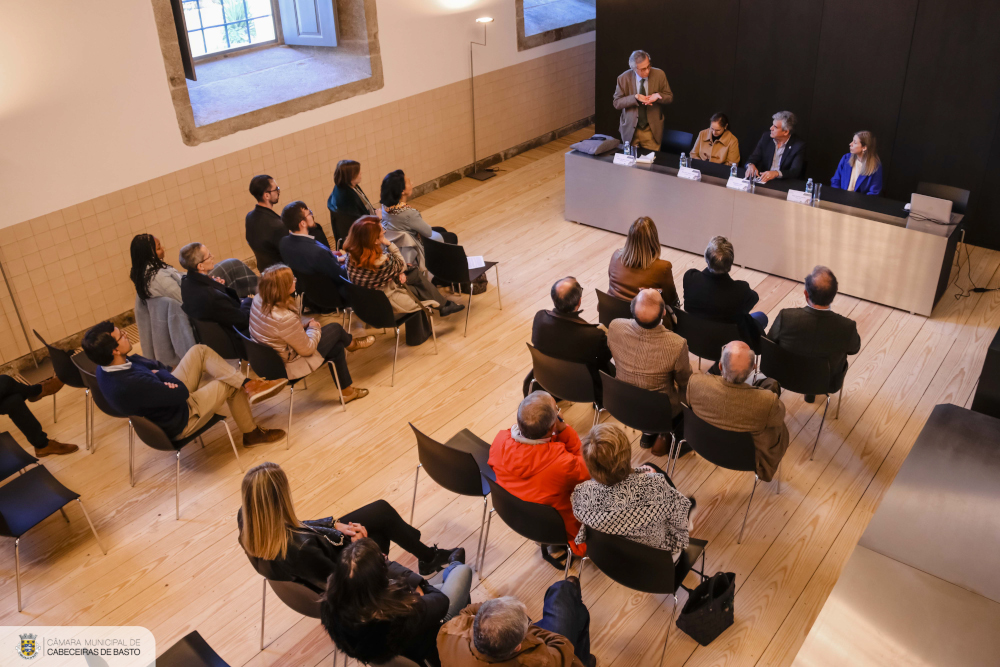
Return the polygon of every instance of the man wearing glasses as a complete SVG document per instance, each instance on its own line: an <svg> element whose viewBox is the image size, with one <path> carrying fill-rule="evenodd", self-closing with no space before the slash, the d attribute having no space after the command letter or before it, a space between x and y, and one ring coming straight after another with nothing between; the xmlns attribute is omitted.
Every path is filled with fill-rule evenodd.
<svg viewBox="0 0 1000 667"><path fill-rule="evenodd" d="M280 241L288 232L280 216L274 209L280 199L280 189L273 178L268 175L257 175L251 179L249 191L258 204L246 215L246 239L256 257L258 271L262 272L271 265L281 263ZM315 224L307 231L317 240L329 247L329 242L320 224Z"/></svg>
<svg viewBox="0 0 1000 667"><path fill-rule="evenodd" d="M663 70L651 67L649 54L641 50L635 50L629 58L630 69L618 76L616 90L613 97L613 107L621 111L620 126L620 134L623 142L631 142L632 145L656 151L660 149L664 124L662 106L672 102L673 94Z"/></svg>

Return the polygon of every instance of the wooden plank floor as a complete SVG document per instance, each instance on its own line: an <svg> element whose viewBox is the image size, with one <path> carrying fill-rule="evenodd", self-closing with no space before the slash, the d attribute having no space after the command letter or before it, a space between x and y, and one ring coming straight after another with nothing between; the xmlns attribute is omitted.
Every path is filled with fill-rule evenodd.
<svg viewBox="0 0 1000 667"><path fill-rule="evenodd" d="M1000 324L1000 292L957 299L954 284L929 319L845 296L836 298L834 309L857 320L864 347L851 361L838 418L826 421L814 459L809 459L822 409L788 393L783 397L793 441L782 465L783 493L772 483L759 487L741 545L736 543L752 477L717 469L692 455L681 460L674 480L700 502L693 535L708 540L707 567L737 573L736 624L707 648L673 630L665 665L790 665L851 552L935 403L969 404L989 341ZM468 252L499 261L504 309L498 309L495 276L486 294L475 297L468 338L462 336L465 313L438 321L438 356L430 344L400 350L395 388L389 386L393 338L382 335L373 347L349 356L356 384L372 389L370 397L339 410L330 378L318 372L296 398L293 444L240 452L243 466L275 460L289 472L300 517L336 515L383 497L409 518L417 454L408 422L442 441L465 427L487 440L512 423L530 361L525 345L535 311L550 307L549 286L558 278L573 274L585 285L584 315L596 321L595 288L606 288L608 257L623 242L620 236L563 220L563 154L568 145L591 132L585 130L502 163L503 174L484 183L465 179L415 201L430 222L457 232ZM174 521L173 458L137 445L137 485L129 487L126 425L98 414L96 451L44 462L69 487L81 493L110 552L101 556L78 509L69 507L70 527L55 515L25 536L21 548L24 613L16 613L13 556L8 542L0 567L0 623L7 625L143 625L155 633L159 652L195 628L233 665L317 665L329 663L333 647L316 620L298 617L271 597L266 620L267 649L259 651L261 582L238 547L235 522L241 475L222 429L211 431L205 449L190 447L182 454L181 521ZM593 647L602 665L648 665L657 663L671 612L671 599L627 591L588 566L583 593L592 614ZM518 595L537 618L545 588L562 575L541 561L535 545L516 536L497 519L492 524L482 581L475 582L474 600L505 594ZM464 546L472 559L483 505L472 498L456 498L425 477L420 485L414 521L428 542ZM50 403L31 404L52 438L83 444L83 393L67 388L59 395L59 422L53 425ZM759 290L762 308L773 318L781 308L803 304L802 284L740 268L735 274ZM959 282L997 286L1000 253L971 247ZM288 406L287 392L254 409L267 425L284 427ZM678 283L687 268L702 266L702 257L665 247ZM588 407L576 405L564 411L581 433L593 418ZM650 459L633 432L636 462ZM413 567L413 558L394 549L392 556ZM0 429L15 430L4 417Z"/></svg>

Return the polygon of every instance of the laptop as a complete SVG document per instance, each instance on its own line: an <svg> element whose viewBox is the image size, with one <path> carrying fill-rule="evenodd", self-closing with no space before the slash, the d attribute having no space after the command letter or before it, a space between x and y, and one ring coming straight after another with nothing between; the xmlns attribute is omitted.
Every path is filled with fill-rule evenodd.
<svg viewBox="0 0 1000 667"><path fill-rule="evenodd" d="M957 223L952 222L952 210L953 202L946 199L941 199L913 193L911 197L910 214L907 219L906 228L947 237L952 230L952 226Z"/></svg>

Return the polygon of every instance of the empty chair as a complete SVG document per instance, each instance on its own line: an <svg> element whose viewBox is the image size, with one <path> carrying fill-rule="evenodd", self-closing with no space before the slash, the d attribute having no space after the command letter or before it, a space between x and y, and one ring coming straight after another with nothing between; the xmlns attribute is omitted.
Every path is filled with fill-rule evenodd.
<svg viewBox="0 0 1000 667"><path fill-rule="evenodd" d="M528 539L543 545L553 545L566 546L566 560L564 578L568 577L573 557L573 553L568 542L565 523L557 510L550 506L521 500L501 487L487 467L482 473L489 486L494 509L503 521L516 533ZM491 513L487 523L487 538L492 515Z"/></svg>
<svg viewBox="0 0 1000 667"><path fill-rule="evenodd" d="M391 386L394 386L394 376L397 358L400 332L399 327L405 324L413 318L420 317L423 310L407 313L395 314L386 294L379 290L371 289L347 283L348 299L355 314L371 328L392 328L395 332L395 344L391 380ZM433 317L428 311L428 316L435 348L435 354L437 354L436 336Z"/></svg>
<svg viewBox="0 0 1000 667"><path fill-rule="evenodd" d="M19 552L20 539L29 530L56 512L60 512L69 524L69 519L63 508L73 500L77 501L102 552L107 553L100 541L92 522L79 495L63 485L34 457L25 452L7 431L0 434L0 482L19 472L17 477L0 486L0 536L15 538L14 551L18 612L22 611ZM37 466L29 470L24 470L31 465Z"/></svg>
<svg viewBox="0 0 1000 667"><path fill-rule="evenodd" d="M294 611L304 616L317 619L321 617L320 609L323 593L316 592L304 584L290 581L278 581L264 578L262 590L262 605L260 650L264 650L266 602L268 585L281 601Z"/></svg>
<svg viewBox="0 0 1000 667"><path fill-rule="evenodd" d="M968 201L970 194L969 190L959 188L940 184L920 182L917 187L917 194L948 200L952 201L953 205L952 209L954 213L965 214L967 209Z"/></svg>
<svg viewBox="0 0 1000 667"><path fill-rule="evenodd" d="M591 403L594 408L594 425L598 422L601 407L597 404L594 392L594 381L586 364L562 360L546 355L529 343L526 343L531 354L533 367L533 378L528 392L534 391L533 385L538 384L546 391L560 399L578 403Z"/></svg>
<svg viewBox="0 0 1000 667"><path fill-rule="evenodd" d="M421 468L439 485L455 494L483 498L483 513L473 568L480 572L485 558L484 528L487 520L489 487L480 473L482 469L488 468L489 444L465 428L443 444L424 434L410 423L411 428L416 436L419 462L416 470L410 524L413 525L419 477Z"/></svg>
<svg viewBox="0 0 1000 667"><path fill-rule="evenodd" d="M492 268L496 271L498 303L502 311L502 305L499 280L498 262L485 261L485 266L473 269L469 268L468 259L463 247L459 245L450 244L428 238L421 239L424 245L426 270L439 280L461 285L469 284L469 298L465 328L465 333L467 337L469 319L471 314L472 296L471 283Z"/></svg>
<svg viewBox="0 0 1000 667"><path fill-rule="evenodd" d="M128 415L120 413L109 404L101 391L96 378L96 365L81 351L70 358L79 371L82 380L87 390L90 401L85 407L87 414L86 422L89 428L88 438L91 454L96 450L96 442L94 438L94 409L95 405L108 416L118 419L128 419ZM133 431L130 423L128 436L130 452L132 447Z"/></svg>
<svg viewBox="0 0 1000 667"><path fill-rule="evenodd" d="M240 471L244 470L238 456L238 452L229 427L223 415L216 414L202 427L190 435L172 441L160 427L148 419L137 416L130 416L129 421L137 436L148 446L155 450L174 452L176 457L175 488L175 516L179 521L179 492L180 460L181 450L185 445L198 438L211 427L220 422L224 425L235 455ZM130 439L130 479L134 487L134 454L132 448L132 439Z"/></svg>
<svg viewBox="0 0 1000 667"><path fill-rule="evenodd" d="M740 544L754 493L759 480L756 474L755 447L752 434L748 432L727 431L706 422L697 416L689 406L683 405L685 424L684 439L698 455L715 465L728 470L753 472L755 476L754 486L750 495L738 541ZM776 472L777 486L776 492L781 493L780 464Z"/></svg>
<svg viewBox="0 0 1000 667"><path fill-rule="evenodd" d="M663 393L640 388L612 377L601 371L604 407L612 416L626 426L644 433L667 434L673 431L673 414L669 396ZM670 463L675 442L671 441L671 453L668 456L667 471L670 475Z"/></svg>
<svg viewBox="0 0 1000 667"><path fill-rule="evenodd" d="M687 340L689 351L699 357L699 371L701 367L701 358L716 362L721 358L722 347L733 340L741 340L737 324L716 322L692 315L680 309L675 309L676 320L675 333Z"/></svg>
<svg viewBox="0 0 1000 667"><path fill-rule="evenodd" d="M246 359L246 353L241 340L220 324L215 322L192 319L191 322L198 342L207 346L225 360L236 360L240 362Z"/></svg>
<svg viewBox="0 0 1000 667"><path fill-rule="evenodd" d="M78 370L72 362L70 353L47 343L36 330L32 330L35 336L41 341L48 351L52 362L54 372L57 378L65 385L76 388L86 389ZM56 394L53 392L53 422L57 422L57 415ZM89 392L85 398L89 399ZM89 449L89 440L86 445Z"/></svg>
<svg viewBox="0 0 1000 667"><path fill-rule="evenodd" d="M347 305L340 293L338 283L324 275L295 272L297 290L304 295L304 303L312 311L325 314L346 311ZM344 281L339 281L341 286Z"/></svg>
<svg viewBox="0 0 1000 667"><path fill-rule="evenodd" d="M631 319L631 302L610 295L600 290L595 290L597 295L598 303L597 307L598 311L599 322L607 328L610 324L613 319Z"/></svg>
<svg viewBox="0 0 1000 667"><path fill-rule="evenodd" d="M692 146L694 145L694 134L682 131L663 129L660 151L677 154L683 153L690 154Z"/></svg>
<svg viewBox="0 0 1000 667"><path fill-rule="evenodd" d="M830 403L831 395L840 392L835 418L839 418L839 409L842 396L843 376L834 387L828 359L797 354L781 347L766 337L761 336L761 354L760 367L763 374L778 381L783 390L801 394L826 395L825 406L810 458L814 457Z"/></svg>
<svg viewBox="0 0 1000 667"><path fill-rule="evenodd" d="M230 667L227 663L212 649L197 631L193 631L165 651L155 662L156 667Z"/></svg>
<svg viewBox="0 0 1000 667"><path fill-rule="evenodd" d="M674 600L660 661L661 666L664 657L677 604L676 591L683 587L683 581L701 556L703 569L699 573L704 580L704 565L706 541L690 538L688 547L675 565L672 560L672 554L668 551L641 544L623 537L605 534L587 526L587 555L581 563L581 580L586 561L591 560L603 573L614 581L633 590L656 595L669 595Z"/></svg>

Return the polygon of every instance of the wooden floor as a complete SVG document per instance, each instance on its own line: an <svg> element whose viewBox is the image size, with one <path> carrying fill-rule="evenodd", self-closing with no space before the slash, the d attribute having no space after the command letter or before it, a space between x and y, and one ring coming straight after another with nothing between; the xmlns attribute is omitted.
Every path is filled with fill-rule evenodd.
<svg viewBox="0 0 1000 667"><path fill-rule="evenodd" d="M700 504L693 536L709 540L707 570L737 573L736 624L707 648L673 630L665 665L790 665L843 566L935 404L969 404L989 341L1000 324L1000 291L956 299L953 285L930 319L842 295L833 308L857 321L863 344L847 375L839 419L826 421L814 461L808 456L820 420L819 407L788 393L784 397L792 443L782 465L783 491L776 496L774 483L759 486L741 546L736 541L753 477L717 469L692 455L681 460L674 480ZM389 386L393 338L380 336L374 347L348 356L356 384L372 394L340 411L329 376L318 372L295 400L295 432L290 451L281 445L240 452L244 467L271 459L287 469L301 518L337 515L382 497L409 518L417 454L408 422L442 441L465 427L487 440L512 424L530 362L526 345L534 312L550 307L549 286L558 278L573 274L585 287L584 316L596 321L595 288L606 289L608 259L623 237L563 220L563 153L585 130L502 164L507 173L484 183L464 179L416 202L431 223L456 231L469 253L499 261L504 310L499 310L494 276L487 294L475 297L468 338L462 336L465 312L438 322L439 356L431 344L400 349L395 388ZM71 526L55 514L21 540L24 613L16 613L12 544L4 547L0 576L0 625L141 625L155 633L159 652L196 628L230 665L329 665L333 648L317 621L296 616L271 596L267 615L267 649L259 652L261 584L237 543L236 521L241 474L222 428L211 431L206 450L191 445L182 455L181 521L174 520L174 457L137 445L137 485L129 487L126 424L98 415L96 453L44 460L48 469L83 498L109 551L101 556L77 507L68 507ZM658 661L671 612L671 599L628 591L589 567L582 586L592 617L593 648L603 666L653 665ZM507 594L519 596L537 619L544 589L562 575L541 560L536 548L494 519L482 581L475 582L474 600ZM464 547L473 559L482 503L454 496L423 477L414 518L427 542ZM52 437L83 444L83 392L67 388L60 393L59 423L53 425L48 400L32 405ZM760 306L772 319L781 308L803 304L802 284L748 270L736 271L761 294ZM962 254L961 285L997 286L1000 253L973 248ZM285 427L288 392L254 409L268 426ZM678 282L686 269L704 265L701 257L665 248ZM587 406L563 409L577 429L584 431L593 415ZM650 458L634 441L636 463ZM393 558L414 566L411 556L393 551ZM0 429L15 430L4 417Z"/></svg>

